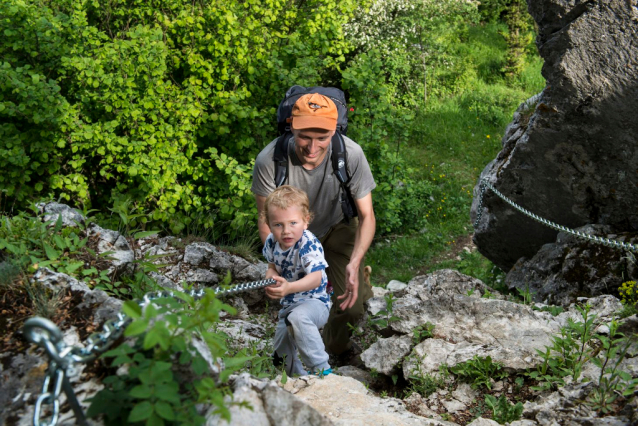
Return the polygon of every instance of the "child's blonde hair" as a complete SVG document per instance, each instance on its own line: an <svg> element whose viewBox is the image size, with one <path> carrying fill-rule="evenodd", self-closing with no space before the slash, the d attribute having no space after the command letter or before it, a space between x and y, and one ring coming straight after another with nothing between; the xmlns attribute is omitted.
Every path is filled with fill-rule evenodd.
<svg viewBox="0 0 638 426"><path fill-rule="evenodd" d="M260 218L268 224L269 222L268 211L270 206L282 209L286 209L292 206L299 206L302 214L307 220L309 224L312 219L313 215L309 208L309 200L307 194L302 190L289 185L284 185L279 187L269 194L265 202L263 211L260 214Z"/></svg>

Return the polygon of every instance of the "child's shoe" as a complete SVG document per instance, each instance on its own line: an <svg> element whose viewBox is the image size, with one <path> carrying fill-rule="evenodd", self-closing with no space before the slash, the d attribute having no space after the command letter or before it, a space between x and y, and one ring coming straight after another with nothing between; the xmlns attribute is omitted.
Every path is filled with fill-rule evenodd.
<svg viewBox="0 0 638 426"><path fill-rule="evenodd" d="M308 371L308 374L311 375L316 375L321 378L330 374L333 373L332 368L328 368L328 369L323 370L313 373L312 371Z"/></svg>

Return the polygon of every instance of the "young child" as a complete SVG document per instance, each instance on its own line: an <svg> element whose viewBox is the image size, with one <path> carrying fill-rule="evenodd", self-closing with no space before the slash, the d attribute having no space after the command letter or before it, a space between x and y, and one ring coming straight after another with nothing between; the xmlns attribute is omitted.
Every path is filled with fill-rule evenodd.
<svg viewBox="0 0 638 426"><path fill-rule="evenodd" d="M270 299L281 299L282 308L279 312L279 320L274 337L275 361L284 359L286 372L290 376L303 376L309 374L327 375L332 372L319 328L323 327L327 321L331 305L330 296L327 292L328 282L326 272L327 265L321 243L307 228L311 218L308 198L305 192L294 187L285 185L278 188L267 197L263 211L264 219L272 231L264 243L263 254L268 262L267 278L274 278L277 283L264 289ZM305 370L297 355L297 350L305 366L310 370Z"/></svg>

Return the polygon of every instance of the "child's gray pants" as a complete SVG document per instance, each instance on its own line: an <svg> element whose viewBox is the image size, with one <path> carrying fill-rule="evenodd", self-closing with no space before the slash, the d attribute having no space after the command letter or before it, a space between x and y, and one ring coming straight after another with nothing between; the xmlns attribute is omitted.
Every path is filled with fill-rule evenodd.
<svg viewBox="0 0 638 426"><path fill-rule="evenodd" d="M329 311L325 304L317 299L308 299L279 310L279 319L274 338L274 347L278 356L285 359L286 367L286 373L290 376L305 376L307 373L297 355L297 349L302 361L311 373L318 373L329 368L328 357L319 329L325 325L329 315Z"/></svg>

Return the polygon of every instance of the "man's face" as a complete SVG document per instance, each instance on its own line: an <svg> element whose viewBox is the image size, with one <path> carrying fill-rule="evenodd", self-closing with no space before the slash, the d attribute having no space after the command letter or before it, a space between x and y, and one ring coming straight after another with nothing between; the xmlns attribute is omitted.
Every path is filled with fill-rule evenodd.
<svg viewBox="0 0 638 426"><path fill-rule="evenodd" d="M322 129L308 129L298 130L292 129L295 140L295 152L302 163L303 167L309 170L313 169L320 165L324 159L327 153L327 149L336 130L329 131Z"/></svg>

